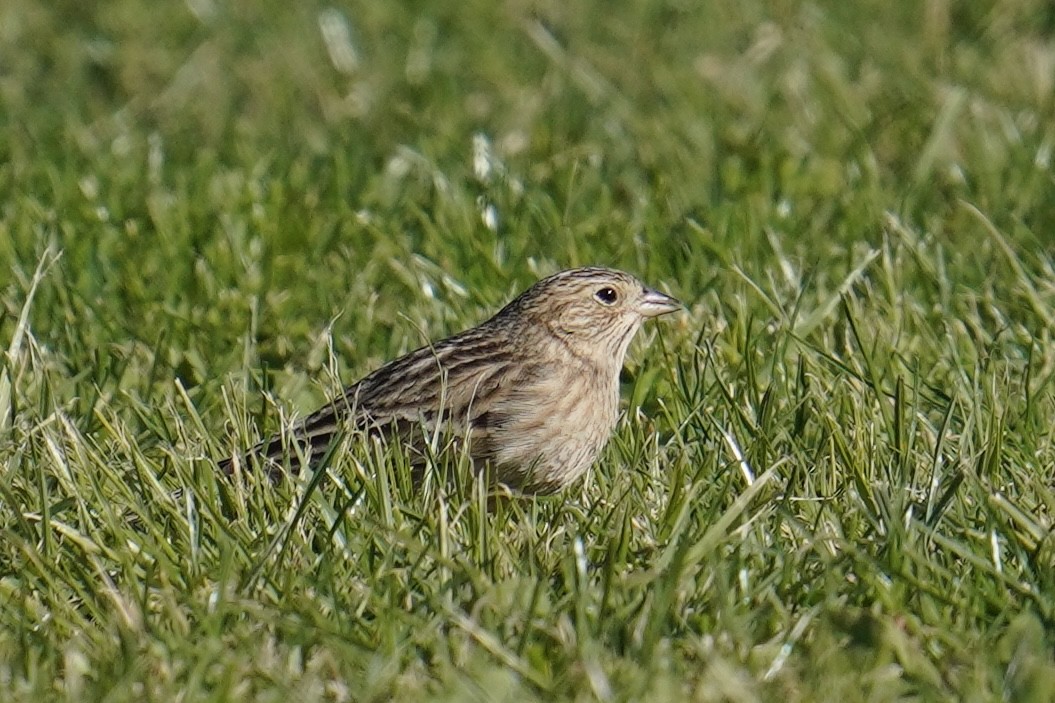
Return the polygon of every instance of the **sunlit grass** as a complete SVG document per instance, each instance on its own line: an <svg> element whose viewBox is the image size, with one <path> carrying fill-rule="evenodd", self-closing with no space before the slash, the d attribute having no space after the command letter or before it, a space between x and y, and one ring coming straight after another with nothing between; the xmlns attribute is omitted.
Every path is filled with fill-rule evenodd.
<svg viewBox="0 0 1055 703"><path fill-rule="evenodd" d="M0 390L0 687L2 700L1002 700L1047 701L1055 695L1055 441L1052 228L1052 19L1042 2L988 9L942 3L781 5L628 2L560 7L475 2L407 11L397 6L178 3L67 9L18 0L1 8L0 172ZM625 268L687 302L687 312L649 327L633 347L623 379L627 412L602 459L584 482L555 497L493 501L456 455L440 454L432 479L415 488L401 451L352 437L319 473L276 484L249 472L234 482L217 475L213 461L249 446L387 359L480 321L542 274L591 262Z"/></svg>

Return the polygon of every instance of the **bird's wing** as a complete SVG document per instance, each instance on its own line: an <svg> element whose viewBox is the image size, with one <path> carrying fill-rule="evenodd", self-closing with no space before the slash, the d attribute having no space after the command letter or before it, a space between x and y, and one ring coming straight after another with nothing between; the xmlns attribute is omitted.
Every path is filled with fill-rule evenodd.
<svg viewBox="0 0 1055 703"><path fill-rule="evenodd" d="M272 437L258 444L248 455L264 458L272 475L277 477L285 466L294 471L300 468L302 458L310 465L324 454L343 432L357 431L397 438L420 458L429 444L438 450L449 442L469 439L471 456L476 461L484 461L493 455L492 432L507 420L500 408L503 400L528 375L534 373L534 366L513 353L507 340L491 331L475 328L430 347L421 348L383 366L346 389L343 393L292 427L289 432ZM232 459L221 462L221 468L229 473L233 470Z"/></svg>
<svg viewBox="0 0 1055 703"><path fill-rule="evenodd" d="M467 441L470 454L474 461L480 463L492 457L495 451L493 440L495 431L507 422L504 407L508 398L537 372L537 366L514 351L505 339L491 335L474 338L471 331L434 347L418 350L375 372L344 394L341 400L348 407L355 407L368 428L379 428L385 435L396 435L404 445L422 453L428 443L435 449Z"/></svg>

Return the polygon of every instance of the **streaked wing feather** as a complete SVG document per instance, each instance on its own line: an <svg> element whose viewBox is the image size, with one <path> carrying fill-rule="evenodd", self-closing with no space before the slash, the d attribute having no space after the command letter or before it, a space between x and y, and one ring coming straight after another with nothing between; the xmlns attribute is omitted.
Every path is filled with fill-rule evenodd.
<svg viewBox="0 0 1055 703"><path fill-rule="evenodd" d="M522 374L516 371L532 367L510 357L508 339L493 330L473 328L431 347L421 348L383 366L348 388L340 395L295 425L287 435L276 435L258 444L246 457L257 455L297 472L300 468L300 454L287 443L294 440L309 463L321 456L341 432L358 430L390 437L395 436L416 455L422 456L433 436L462 438L468 435L474 460L485 460L493 454L494 448L488 439L498 417L492 410L495 403L517 383ZM234 469L229 458L220 464L228 474ZM441 424L440 433L436 433L437 422Z"/></svg>

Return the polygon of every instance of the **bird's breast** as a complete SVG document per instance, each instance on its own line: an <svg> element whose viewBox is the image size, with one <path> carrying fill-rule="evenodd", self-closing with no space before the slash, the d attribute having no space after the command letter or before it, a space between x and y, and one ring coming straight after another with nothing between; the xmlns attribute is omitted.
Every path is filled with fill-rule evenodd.
<svg viewBox="0 0 1055 703"><path fill-rule="evenodd" d="M604 447L617 421L619 408L618 375L601 374L591 370L564 368L523 387L512 389L505 403L496 404L492 412L503 421L492 428L488 443L493 449L492 461L498 468L499 481L533 492L550 492L558 490L579 478L590 466Z"/></svg>

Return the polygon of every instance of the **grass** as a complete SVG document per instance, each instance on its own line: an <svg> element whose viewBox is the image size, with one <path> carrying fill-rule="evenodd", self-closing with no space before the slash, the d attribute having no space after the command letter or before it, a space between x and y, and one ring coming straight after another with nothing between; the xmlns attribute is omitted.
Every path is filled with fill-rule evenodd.
<svg viewBox="0 0 1055 703"><path fill-rule="evenodd" d="M361 4L183 2L80 4L12 0L0 12L0 417L0 686L4 700L680 700L723 701L1052 700L1055 696L1055 379L1052 149L1055 144L1055 17L1046 3L848 3L656 2ZM590 478L563 495L495 505L470 481L413 491L402 455L363 447L335 457L324 481L232 484L216 476L210 461L245 446L388 358L479 321L540 275L587 262L623 267L681 297L689 311L652 327L633 348L624 381L628 413ZM436 461L457 472L458 456Z"/></svg>

